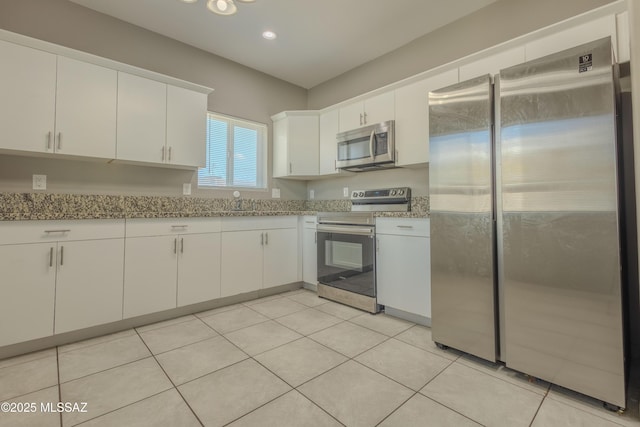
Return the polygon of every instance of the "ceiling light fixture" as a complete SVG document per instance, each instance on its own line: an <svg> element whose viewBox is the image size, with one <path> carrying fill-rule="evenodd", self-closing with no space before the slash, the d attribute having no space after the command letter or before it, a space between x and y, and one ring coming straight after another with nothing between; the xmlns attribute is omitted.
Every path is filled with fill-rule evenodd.
<svg viewBox="0 0 640 427"><path fill-rule="evenodd" d="M267 30L262 33L262 37L268 40L273 40L277 38L277 34L275 32Z"/></svg>
<svg viewBox="0 0 640 427"><path fill-rule="evenodd" d="M220 15L227 16L235 14L237 10L234 0L207 0L207 7L210 11ZM195 3L199 0L179 0L185 3ZM252 3L256 0L235 0L243 3Z"/></svg>

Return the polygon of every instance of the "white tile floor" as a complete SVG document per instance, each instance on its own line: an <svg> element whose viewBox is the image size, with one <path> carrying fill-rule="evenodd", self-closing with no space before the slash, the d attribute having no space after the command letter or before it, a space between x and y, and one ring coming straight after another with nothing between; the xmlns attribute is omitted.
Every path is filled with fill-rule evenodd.
<svg viewBox="0 0 640 427"><path fill-rule="evenodd" d="M0 427L11 426L224 426L457 426L640 426L640 422L631 411L621 416L604 410L599 402L542 382L529 382L524 375L454 351L440 351L431 340L430 329L381 314L375 316L322 299L305 289L205 312L10 359L0 361L0 401L36 403L35 413L0 413ZM39 411L41 403L87 402L87 412L57 413Z"/></svg>

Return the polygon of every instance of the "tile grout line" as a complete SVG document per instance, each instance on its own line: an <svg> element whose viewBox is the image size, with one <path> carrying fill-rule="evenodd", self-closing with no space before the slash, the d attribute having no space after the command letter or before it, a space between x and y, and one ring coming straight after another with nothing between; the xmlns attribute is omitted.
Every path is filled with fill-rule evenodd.
<svg viewBox="0 0 640 427"><path fill-rule="evenodd" d="M143 343L147 348L150 353L151 353L154 360L169 381L180 397L187 406L201 426L204 427L204 423L202 421L188 402L182 394L181 392L175 384L162 365L157 359L140 334L136 331L136 332Z"/></svg>
<svg viewBox="0 0 640 427"><path fill-rule="evenodd" d="M548 396L550 387L548 387L546 392L543 396L536 410L536 411L529 424L529 427L531 427L533 424L544 402Z"/></svg>

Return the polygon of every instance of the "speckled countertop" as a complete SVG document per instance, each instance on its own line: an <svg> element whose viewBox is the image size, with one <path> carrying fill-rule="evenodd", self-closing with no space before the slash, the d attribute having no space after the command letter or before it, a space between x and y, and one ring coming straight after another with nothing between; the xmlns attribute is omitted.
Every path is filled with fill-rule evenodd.
<svg viewBox="0 0 640 427"><path fill-rule="evenodd" d="M219 217L240 216L260 216L313 215L322 211L349 211L351 207L350 200L328 200L318 201L259 199L242 199L244 210L234 210L235 199L218 199L182 197L136 196L59 194L31 193L0 193L0 221L21 220L106 219L139 218ZM375 212L377 217L423 218L428 217L428 197L412 197L412 212Z"/></svg>

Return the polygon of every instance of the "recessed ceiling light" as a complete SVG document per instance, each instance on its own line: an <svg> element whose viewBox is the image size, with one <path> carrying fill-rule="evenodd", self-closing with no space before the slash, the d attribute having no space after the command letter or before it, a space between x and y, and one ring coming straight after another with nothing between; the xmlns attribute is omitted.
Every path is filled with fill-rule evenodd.
<svg viewBox="0 0 640 427"><path fill-rule="evenodd" d="M268 40L273 40L277 38L277 34L275 32L271 31L265 31L262 33L262 37Z"/></svg>

